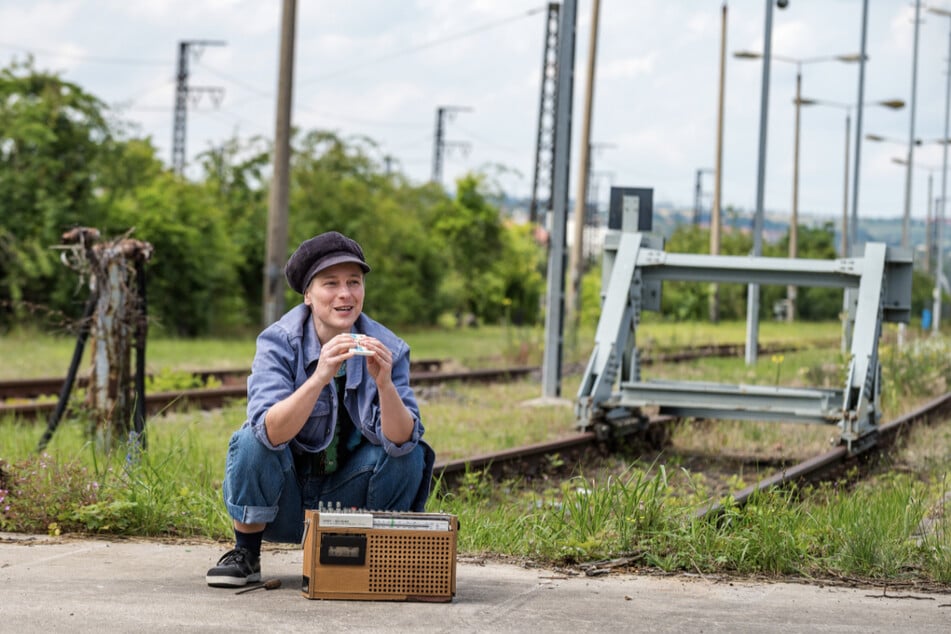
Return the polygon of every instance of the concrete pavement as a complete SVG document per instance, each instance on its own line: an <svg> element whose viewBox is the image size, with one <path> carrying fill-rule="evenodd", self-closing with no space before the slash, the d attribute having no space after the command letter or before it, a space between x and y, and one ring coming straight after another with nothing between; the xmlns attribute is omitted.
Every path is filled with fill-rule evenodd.
<svg viewBox="0 0 951 634"><path fill-rule="evenodd" d="M461 558L457 566L457 592L451 604L308 600L301 596L302 550L266 547L261 559L264 579L280 578L283 587L237 595L233 590L208 588L203 576L228 546L206 543L177 543L124 540L57 538L0 533L0 632L148 632L166 630L197 632L287 631L378 632L650 632L935 632L951 630L951 594L784 583L712 580L686 575L666 577L613 574L595 577Z"/></svg>

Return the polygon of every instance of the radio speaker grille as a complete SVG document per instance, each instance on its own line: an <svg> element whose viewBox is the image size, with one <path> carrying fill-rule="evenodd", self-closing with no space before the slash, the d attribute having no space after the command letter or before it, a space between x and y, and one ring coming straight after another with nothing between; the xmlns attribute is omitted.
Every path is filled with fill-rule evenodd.
<svg viewBox="0 0 951 634"><path fill-rule="evenodd" d="M369 581L367 590L371 593L419 595L452 595L451 564L454 560L454 551L450 533L443 536L430 533L419 535L396 534L392 535L376 533L369 535L368 552Z"/></svg>

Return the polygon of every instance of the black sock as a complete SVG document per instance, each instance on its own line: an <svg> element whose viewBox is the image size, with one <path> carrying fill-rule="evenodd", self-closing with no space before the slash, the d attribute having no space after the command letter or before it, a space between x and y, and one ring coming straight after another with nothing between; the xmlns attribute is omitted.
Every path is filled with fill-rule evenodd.
<svg viewBox="0 0 951 634"><path fill-rule="evenodd" d="M263 531L252 533L246 533L235 529L234 531L235 535L236 547L242 547L248 550L257 556L260 556L261 547L263 536Z"/></svg>

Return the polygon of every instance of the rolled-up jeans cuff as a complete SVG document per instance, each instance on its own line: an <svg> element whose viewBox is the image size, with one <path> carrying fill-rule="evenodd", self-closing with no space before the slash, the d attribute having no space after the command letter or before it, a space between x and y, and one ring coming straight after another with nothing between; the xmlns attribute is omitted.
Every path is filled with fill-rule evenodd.
<svg viewBox="0 0 951 634"><path fill-rule="evenodd" d="M232 518L237 521L246 524L255 524L260 523L269 524L276 518L279 508L278 506L264 507L236 505L226 502L227 511Z"/></svg>

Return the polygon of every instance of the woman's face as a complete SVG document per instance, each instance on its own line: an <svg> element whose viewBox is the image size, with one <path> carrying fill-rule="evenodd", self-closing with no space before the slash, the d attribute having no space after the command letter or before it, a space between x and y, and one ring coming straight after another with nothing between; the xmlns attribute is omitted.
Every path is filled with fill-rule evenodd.
<svg viewBox="0 0 951 634"><path fill-rule="evenodd" d="M362 311L365 292L364 281L364 274L360 266L354 263L347 262L335 265L321 271L313 277L304 295L304 303L310 307L313 316L318 338L323 343L338 334L349 331Z"/></svg>

